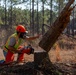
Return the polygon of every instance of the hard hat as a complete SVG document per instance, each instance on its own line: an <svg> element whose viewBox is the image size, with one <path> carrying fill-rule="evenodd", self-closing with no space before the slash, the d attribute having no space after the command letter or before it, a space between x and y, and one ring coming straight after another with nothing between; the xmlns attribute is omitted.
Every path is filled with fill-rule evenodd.
<svg viewBox="0 0 76 75"><path fill-rule="evenodd" d="M23 25L19 25L16 27L16 31L21 32L26 32L26 30L24 26Z"/></svg>

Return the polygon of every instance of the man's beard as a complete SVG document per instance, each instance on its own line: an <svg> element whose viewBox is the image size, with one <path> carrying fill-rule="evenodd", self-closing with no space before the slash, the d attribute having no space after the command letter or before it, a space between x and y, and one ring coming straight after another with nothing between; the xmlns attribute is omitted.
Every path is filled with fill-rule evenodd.
<svg viewBox="0 0 76 75"><path fill-rule="evenodd" d="M20 36L20 38L24 39L25 37L26 39L26 34L25 33L21 33Z"/></svg>

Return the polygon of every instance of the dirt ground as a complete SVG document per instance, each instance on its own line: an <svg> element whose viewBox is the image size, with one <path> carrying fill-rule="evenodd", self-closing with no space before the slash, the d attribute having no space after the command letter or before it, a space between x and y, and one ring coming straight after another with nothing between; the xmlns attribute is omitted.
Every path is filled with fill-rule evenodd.
<svg viewBox="0 0 76 75"><path fill-rule="evenodd" d="M60 60L59 61L55 60L57 59L56 56L56 51L55 50L51 50L49 53L50 60L54 63L76 63L76 49L72 50L60 50L59 54Z"/></svg>

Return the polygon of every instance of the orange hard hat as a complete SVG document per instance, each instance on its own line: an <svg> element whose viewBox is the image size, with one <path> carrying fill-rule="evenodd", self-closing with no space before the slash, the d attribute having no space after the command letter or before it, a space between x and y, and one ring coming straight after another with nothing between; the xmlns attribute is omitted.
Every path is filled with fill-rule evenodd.
<svg viewBox="0 0 76 75"><path fill-rule="evenodd" d="M19 25L16 27L16 31L21 32L26 32L26 30L24 26L23 25Z"/></svg>

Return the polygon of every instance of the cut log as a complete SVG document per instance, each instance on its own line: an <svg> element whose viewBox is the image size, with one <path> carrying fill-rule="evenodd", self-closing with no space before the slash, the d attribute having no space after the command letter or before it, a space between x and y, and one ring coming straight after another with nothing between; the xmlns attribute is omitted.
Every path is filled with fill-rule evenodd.
<svg viewBox="0 0 76 75"><path fill-rule="evenodd" d="M39 41L39 46L45 50L45 51L49 52L49 51L58 38L62 32L66 27L67 26L69 21L70 21L70 19L71 11L75 8L70 7L71 5L72 3L73 5L74 0L69 0L69 1L66 5L62 11L59 16L50 28L43 36L40 42Z"/></svg>

